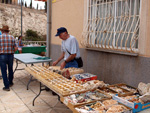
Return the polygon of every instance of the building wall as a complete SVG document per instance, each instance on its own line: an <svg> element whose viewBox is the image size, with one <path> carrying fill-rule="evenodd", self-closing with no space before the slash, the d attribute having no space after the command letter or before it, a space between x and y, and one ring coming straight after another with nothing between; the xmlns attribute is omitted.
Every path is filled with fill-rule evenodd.
<svg viewBox="0 0 150 113"><path fill-rule="evenodd" d="M77 39L78 41L80 38L82 33L83 25L83 19L84 9L83 4L84 6L84 0L57 0L56 2L52 4L52 34L51 43L54 44L60 45L61 44L61 40L56 37L55 38L56 31L57 33L57 28L62 27L66 27L68 30L69 34L70 34L74 35Z"/></svg>
<svg viewBox="0 0 150 113"><path fill-rule="evenodd" d="M150 77L150 59L149 57L137 56L130 56L118 54L102 52L98 51L93 51L80 48L81 55L83 59L84 65L83 69L87 72L97 75L99 80L103 80L106 83L113 84L120 83L124 83L137 87L138 83L140 82L149 83ZM61 53L60 48L62 46L53 44L51 47L51 57L54 61L58 58Z"/></svg>
<svg viewBox="0 0 150 113"><path fill-rule="evenodd" d="M140 30L139 45L139 55L141 56L150 57L150 37L149 39L150 34L149 30L150 26L150 6L149 8L150 4L150 1L148 0L141 0L141 13L140 17L141 21L140 22Z"/></svg>
<svg viewBox="0 0 150 113"><path fill-rule="evenodd" d="M133 86L137 86L139 82L143 82L148 83L150 79L150 70L149 72L150 64L150 37L149 39L150 34L149 30L150 24L150 1L148 0L141 0L141 16L140 27L139 48L139 55L137 56L119 54L104 52L100 51L88 50L84 48L80 45L81 56L83 57L84 65L83 69L87 72L92 73L98 75L98 79L110 84L121 83L119 82L126 83ZM57 2L53 3L52 8L52 26L51 47L51 56L53 60L55 60L60 56L61 52L61 40L57 37L53 36L56 34L57 28L63 26L67 28L68 28L69 33L73 35L77 38L78 42L80 42L80 40L83 28L84 12L84 0L57 0Z"/></svg>

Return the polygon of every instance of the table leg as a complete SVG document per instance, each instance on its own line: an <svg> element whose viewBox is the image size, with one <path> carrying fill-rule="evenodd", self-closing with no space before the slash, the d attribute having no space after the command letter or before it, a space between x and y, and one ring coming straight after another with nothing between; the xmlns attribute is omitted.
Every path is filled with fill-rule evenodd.
<svg viewBox="0 0 150 113"><path fill-rule="evenodd" d="M29 86L29 85L32 80L33 76L31 74L31 77L27 85L27 91Z"/></svg>
<svg viewBox="0 0 150 113"><path fill-rule="evenodd" d="M15 69L13 73L14 74L17 69L18 65L18 60L16 58L16 65Z"/></svg>
<svg viewBox="0 0 150 113"><path fill-rule="evenodd" d="M38 94L39 95L35 95L37 96L33 99L32 105L34 106L35 99L41 94L41 91L46 90L44 89L46 88L42 89L42 85L40 81L40 90Z"/></svg>

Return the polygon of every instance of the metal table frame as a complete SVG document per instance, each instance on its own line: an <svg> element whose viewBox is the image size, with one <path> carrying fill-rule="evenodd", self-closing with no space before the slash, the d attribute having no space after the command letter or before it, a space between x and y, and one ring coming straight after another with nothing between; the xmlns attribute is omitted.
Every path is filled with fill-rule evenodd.
<svg viewBox="0 0 150 113"><path fill-rule="evenodd" d="M43 84L42 86L42 84L39 80L40 85L40 89L38 94L34 97L32 104L34 106L35 101L38 96L40 96L41 92L45 90L47 91L47 88L45 87L48 87ZM56 93L56 94L58 97L59 102L60 100L61 95L55 91L53 89L49 88L52 92ZM62 102L61 101L61 103L62 103Z"/></svg>
<svg viewBox="0 0 150 113"><path fill-rule="evenodd" d="M37 60L32 58L36 58L41 56L29 53L23 53L21 54L15 54L14 57L16 60L16 66L14 72L15 74L15 71L20 70L24 70L22 69L16 69L18 68L18 64L20 64L17 62L20 62L25 64L27 68L27 64L31 64L32 67L35 63L42 63L49 62L49 64L52 60L53 59L43 60ZM36 99L41 93L42 91L47 90L48 90L48 87L45 85L43 84L42 86L42 84L39 80L40 84L40 88L39 92L33 100L32 106L33 105L34 107L34 103ZM34 77L30 74L31 76L29 81L27 85L27 91L30 83L30 82L36 80L34 79L35 80L31 79ZM57 92L52 89L50 89L51 91L56 93L58 96L58 100L60 100L60 97L61 95L57 93Z"/></svg>
<svg viewBox="0 0 150 113"><path fill-rule="evenodd" d="M48 63L49 63L53 60L51 59L49 59L43 60L42 59L38 60L33 58L41 57L41 56L30 53L23 53L21 54L14 54L14 58L16 61L16 66L14 72L15 74L15 71L20 70L24 70L24 68L20 69L16 69L18 68L19 61L20 62L26 65L27 68L27 64L31 64L32 67L35 63L42 63L42 65L47 62ZM33 77L30 73L31 76L29 81L27 85L27 91L29 86L29 85L31 81L35 81L32 79Z"/></svg>
<svg viewBox="0 0 150 113"><path fill-rule="evenodd" d="M40 91L39 92L33 100L32 105L34 106L35 99L42 93L40 92L46 90L45 86L42 86L41 82L40 81ZM44 87L44 88L43 89L43 87Z"/></svg>

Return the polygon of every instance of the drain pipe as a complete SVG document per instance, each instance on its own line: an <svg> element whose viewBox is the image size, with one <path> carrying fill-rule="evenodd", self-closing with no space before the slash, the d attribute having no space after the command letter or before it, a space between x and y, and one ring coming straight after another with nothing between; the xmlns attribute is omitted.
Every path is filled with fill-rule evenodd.
<svg viewBox="0 0 150 113"><path fill-rule="evenodd" d="M46 44L47 48L46 56L49 57L50 57L51 51L51 29L52 21L51 23L52 9L52 0L47 0L47 40Z"/></svg>

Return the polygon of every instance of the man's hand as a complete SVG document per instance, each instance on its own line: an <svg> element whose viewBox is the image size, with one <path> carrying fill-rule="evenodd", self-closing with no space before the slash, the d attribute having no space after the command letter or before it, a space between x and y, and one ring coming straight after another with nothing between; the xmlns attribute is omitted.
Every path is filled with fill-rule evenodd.
<svg viewBox="0 0 150 113"><path fill-rule="evenodd" d="M52 64L52 66L56 66L58 63L58 61L54 61Z"/></svg>
<svg viewBox="0 0 150 113"><path fill-rule="evenodd" d="M54 66L56 66L64 57L65 52L63 52L59 58L51 64Z"/></svg>
<svg viewBox="0 0 150 113"><path fill-rule="evenodd" d="M66 65L65 61L61 63L60 71L61 70L66 66L64 65Z"/></svg>

